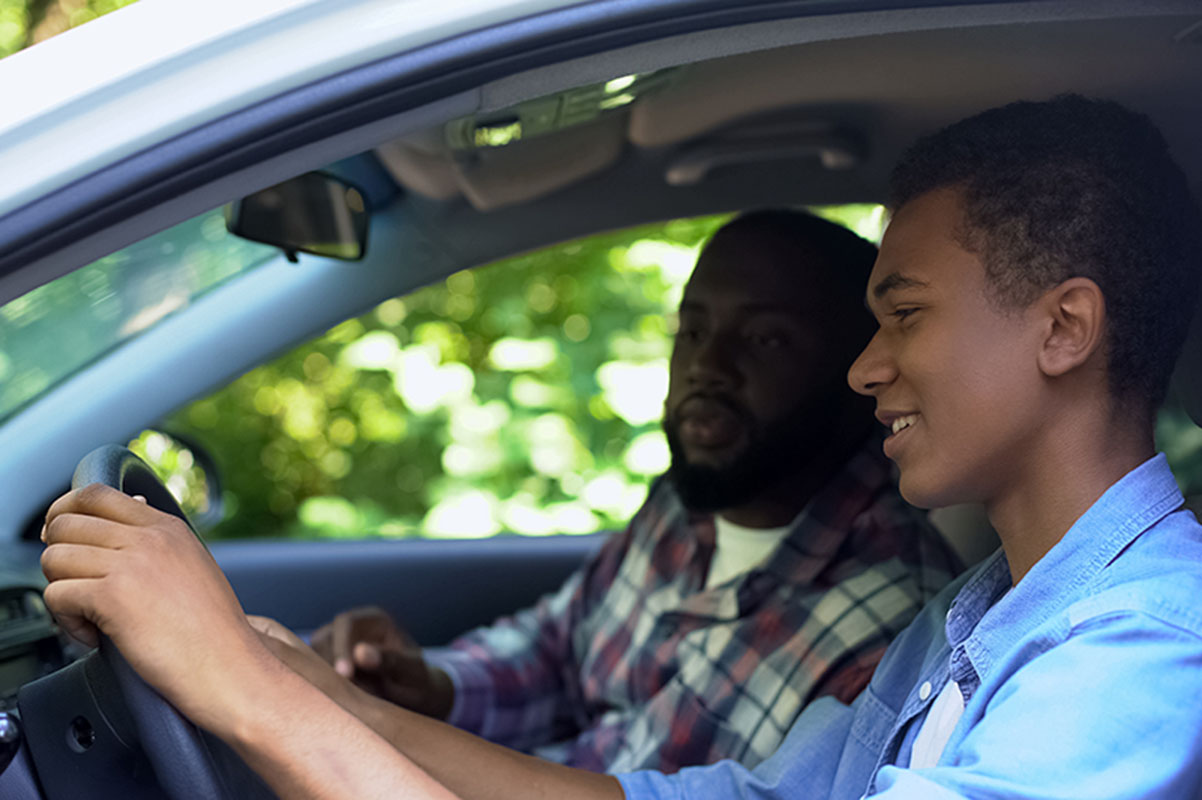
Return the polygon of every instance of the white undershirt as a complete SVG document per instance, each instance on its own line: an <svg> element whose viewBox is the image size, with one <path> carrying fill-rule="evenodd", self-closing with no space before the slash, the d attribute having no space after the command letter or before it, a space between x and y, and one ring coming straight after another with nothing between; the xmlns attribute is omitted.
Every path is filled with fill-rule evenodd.
<svg viewBox="0 0 1202 800"><path fill-rule="evenodd" d="M720 516L715 516L716 531L715 550L713 554L706 582L707 589L723 583L753 568L766 560L792 528L792 524L775 528L748 528L729 521Z"/></svg>
<svg viewBox="0 0 1202 800"><path fill-rule="evenodd" d="M915 769L936 766L952 733L962 716L965 708L962 693L957 683L949 679L932 704L914 740L911 751L910 767ZM921 699L926 700L932 688L928 681L919 690ZM995 605L1007 596L1012 589L1008 589L992 604Z"/></svg>
<svg viewBox="0 0 1202 800"><path fill-rule="evenodd" d="M916 769L936 766L954 729L962 716L965 707L962 694L956 681L948 680L932 704L913 742L909 768Z"/></svg>

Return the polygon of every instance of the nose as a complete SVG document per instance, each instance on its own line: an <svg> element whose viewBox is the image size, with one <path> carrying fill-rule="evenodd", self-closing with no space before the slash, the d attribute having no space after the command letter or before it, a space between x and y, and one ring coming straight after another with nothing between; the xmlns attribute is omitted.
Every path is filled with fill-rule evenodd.
<svg viewBox="0 0 1202 800"><path fill-rule="evenodd" d="M691 383L700 386L718 386L729 387L736 382L738 373L736 345L729 341L730 337L715 334L707 336L694 347L688 366L688 376Z"/></svg>
<svg viewBox="0 0 1202 800"><path fill-rule="evenodd" d="M882 333L878 330L865 348L852 364L848 372L848 383L852 390L865 396L874 396L885 386L892 382L896 376L896 368L892 359L889 355L882 339Z"/></svg>

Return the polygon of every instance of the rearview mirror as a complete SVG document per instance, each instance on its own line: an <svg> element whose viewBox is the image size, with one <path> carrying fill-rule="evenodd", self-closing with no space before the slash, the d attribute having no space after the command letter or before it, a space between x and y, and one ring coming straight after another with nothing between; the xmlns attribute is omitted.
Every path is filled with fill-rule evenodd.
<svg viewBox="0 0 1202 800"><path fill-rule="evenodd" d="M227 205L225 210L226 226L231 233L250 240L277 246L294 262L299 251L344 260L360 260L366 252L369 215L364 194L356 187L337 177L322 172L310 172L260 191Z"/></svg>

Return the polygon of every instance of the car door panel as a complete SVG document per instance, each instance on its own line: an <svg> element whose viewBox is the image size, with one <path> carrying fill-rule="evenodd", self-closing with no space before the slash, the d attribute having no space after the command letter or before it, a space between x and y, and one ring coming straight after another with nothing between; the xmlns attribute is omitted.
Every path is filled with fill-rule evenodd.
<svg viewBox="0 0 1202 800"><path fill-rule="evenodd" d="M476 540L246 541L214 543L210 550L228 577L248 613L270 616L305 635L339 612L360 605L378 605L391 613L424 646L444 645L457 634L530 605L541 596L558 588L567 576L600 546L606 534L583 536L520 537L506 536Z"/></svg>

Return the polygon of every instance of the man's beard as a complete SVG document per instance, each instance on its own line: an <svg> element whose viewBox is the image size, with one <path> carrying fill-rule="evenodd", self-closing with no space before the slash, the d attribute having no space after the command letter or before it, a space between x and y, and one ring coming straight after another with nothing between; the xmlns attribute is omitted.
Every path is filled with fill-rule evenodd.
<svg viewBox="0 0 1202 800"><path fill-rule="evenodd" d="M666 416L663 425L672 458L668 476L685 506L693 511L712 512L746 505L769 488L801 471L810 460L817 456L829 434L825 420L812 413L816 404L805 403L795 411L768 425L757 426L743 410L727 404L732 412L737 413L747 432L747 439L743 447L728 463L717 466L690 463L678 433L680 422L676 416Z"/></svg>

